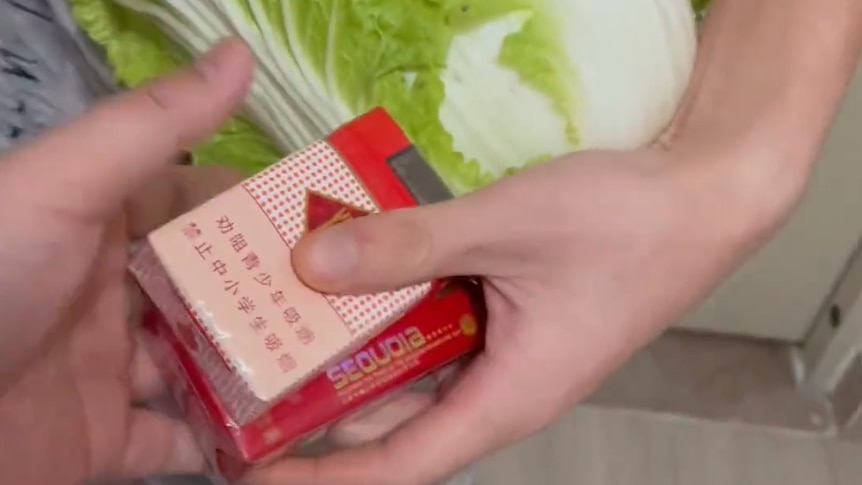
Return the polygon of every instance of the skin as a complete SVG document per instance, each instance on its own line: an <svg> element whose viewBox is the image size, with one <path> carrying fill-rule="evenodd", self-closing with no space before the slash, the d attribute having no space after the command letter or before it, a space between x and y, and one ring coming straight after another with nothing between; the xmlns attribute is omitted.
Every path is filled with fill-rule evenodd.
<svg viewBox="0 0 862 485"><path fill-rule="evenodd" d="M693 80L676 119L651 147L630 152L582 152L542 165L483 190L446 203L360 219L308 236L295 252L295 268L308 284L326 292L365 293L451 275L482 275L490 312L486 348L434 406L408 419L390 420L388 437L315 460L289 459L253 474L248 481L257 484L433 484L485 456L542 430L590 393L632 355L701 302L724 279L774 234L800 199L839 102L856 67L862 45L862 3L855 0L717 0L707 20Z"/></svg>
<svg viewBox="0 0 862 485"><path fill-rule="evenodd" d="M210 135L244 98L251 76L253 60L243 44L233 41L221 46L191 69L105 103L75 122L9 154L0 163L0 224L4 228L0 236L0 404L0 482L26 484L77 484L91 478L140 476L146 474L200 469L204 462L186 425L159 414L134 407L133 402L158 392L158 378L146 354L137 349L129 320L134 308L125 270L128 241L167 219L173 213L224 188L232 175L220 169L195 170L172 166L182 150Z"/></svg>
<svg viewBox="0 0 862 485"><path fill-rule="evenodd" d="M590 152L564 157L455 201L371 217L313 234L296 251L295 268L309 284L325 291L367 292L459 273L484 276L490 313L487 349L436 397L408 394L332 431L347 449L315 460L286 459L250 474L251 484L431 484L482 457L544 428L582 399L635 352L687 312L775 232L802 195L812 166L862 48L862 4L856 0L718 0L707 23L694 80L677 118L652 147L626 152ZM89 479L199 470L204 462L184 424L135 406L136 401L160 392L152 364L136 346L131 320L137 305L124 271L128 241L234 182L236 175L216 169L176 168L176 156L214 131L246 95L253 68L251 54L240 42L228 41L188 70L102 104L81 119L5 156L0 165L0 386L0 483L79 484Z"/></svg>

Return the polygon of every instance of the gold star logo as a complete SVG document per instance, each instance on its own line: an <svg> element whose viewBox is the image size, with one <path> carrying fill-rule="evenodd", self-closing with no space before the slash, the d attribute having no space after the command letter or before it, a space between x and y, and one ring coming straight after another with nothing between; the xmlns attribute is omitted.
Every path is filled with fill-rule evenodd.
<svg viewBox="0 0 862 485"><path fill-rule="evenodd" d="M468 336L472 336L476 334L478 329L477 323L475 319L472 315L466 314L461 317L459 322L461 331Z"/></svg>

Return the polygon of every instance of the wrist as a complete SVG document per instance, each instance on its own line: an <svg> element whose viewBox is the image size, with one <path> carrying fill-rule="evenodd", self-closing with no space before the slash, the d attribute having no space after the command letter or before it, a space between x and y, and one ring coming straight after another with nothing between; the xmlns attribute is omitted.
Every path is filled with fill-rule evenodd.
<svg viewBox="0 0 862 485"><path fill-rule="evenodd" d="M685 97L665 137L671 140L706 139L722 143L761 144L765 141L774 143L784 159L808 161L815 157L856 67L862 47L862 3L852 0L715 0L709 17L704 24L695 69Z"/></svg>
<svg viewBox="0 0 862 485"><path fill-rule="evenodd" d="M701 164L698 169L713 187L725 208L739 206L752 226L761 231L770 230L783 219L802 194L843 95L855 71L862 43L862 3L852 0L716 0L704 25L695 69L689 88L676 117L659 141L660 145L677 155L680 164Z"/></svg>
<svg viewBox="0 0 862 485"><path fill-rule="evenodd" d="M786 170L777 177L771 176L766 167L779 167L781 161L770 145L743 145L731 144L723 145L687 141L668 148L669 171L678 189L684 193L687 207L695 219L705 223L700 227L712 234L710 238L720 240L725 248L734 254L745 253L769 239L785 221L802 197L809 177L808 170Z"/></svg>

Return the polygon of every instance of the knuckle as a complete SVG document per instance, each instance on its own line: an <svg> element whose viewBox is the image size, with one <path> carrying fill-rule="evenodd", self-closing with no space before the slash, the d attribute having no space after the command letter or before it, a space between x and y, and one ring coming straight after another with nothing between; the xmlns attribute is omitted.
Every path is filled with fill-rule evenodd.
<svg viewBox="0 0 862 485"><path fill-rule="evenodd" d="M170 83L166 82L161 82L147 87L143 89L141 98L153 117L153 127L159 130L159 137L165 138L171 148L171 151L179 151L184 149L187 145L187 141L182 129L178 128L178 125L175 120L179 116L176 112L174 97L171 91L172 87Z"/></svg>
<svg viewBox="0 0 862 485"><path fill-rule="evenodd" d="M143 91L145 97L157 111L170 112L170 107L169 96L166 96L164 84L158 84L147 87Z"/></svg>
<svg viewBox="0 0 862 485"><path fill-rule="evenodd" d="M368 260L384 262L390 265L412 272L420 271L424 273L432 266L434 242L432 231L421 217L416 217L411 210L403 210L369 217L352 227L354 236Z"/></svg>
<svg viewBox="0 0 862 485"><path fill-rule="evenodd" d="M433 272L435 269L435 235L431 228L424 218L415 217L404 217L400 225L399 230L406 248L410 248L410 258L408 262L414 267L425 273Z"/></svg>
<svg viewBox="0 0 862 485"><path fill-rule="evenodd" d="M211 83L212 74L210 69L205 64L197 63L190 68L171 76L163 78L149 84L141 89L141 98L154 118L153 126L157 127L160 131L160 136L167 137L173 151L182 151L191 145L193 140L185 121L189 116L189 108L194 106L198 98L197 94L202 94Z"/></svg>

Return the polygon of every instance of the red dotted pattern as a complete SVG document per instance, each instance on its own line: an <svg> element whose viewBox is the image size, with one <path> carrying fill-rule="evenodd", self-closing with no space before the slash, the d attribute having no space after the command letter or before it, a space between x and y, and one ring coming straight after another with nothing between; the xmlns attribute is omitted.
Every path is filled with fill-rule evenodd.
<svg viewBox="0 0 862 485"><path fill-rule="evenodd" d="M324 141L313 144L245 182L243 186L256 201L276 228L287 245L293 249L305 230L306 201L310 190L372 213L381 211L373 199L338 153ZM328 302L346 324L350 332L356 336L366 335L379 329L381 325L395 320L430 291L430 284L422 284L380 294L361 296L327 296Z"/></svg>

